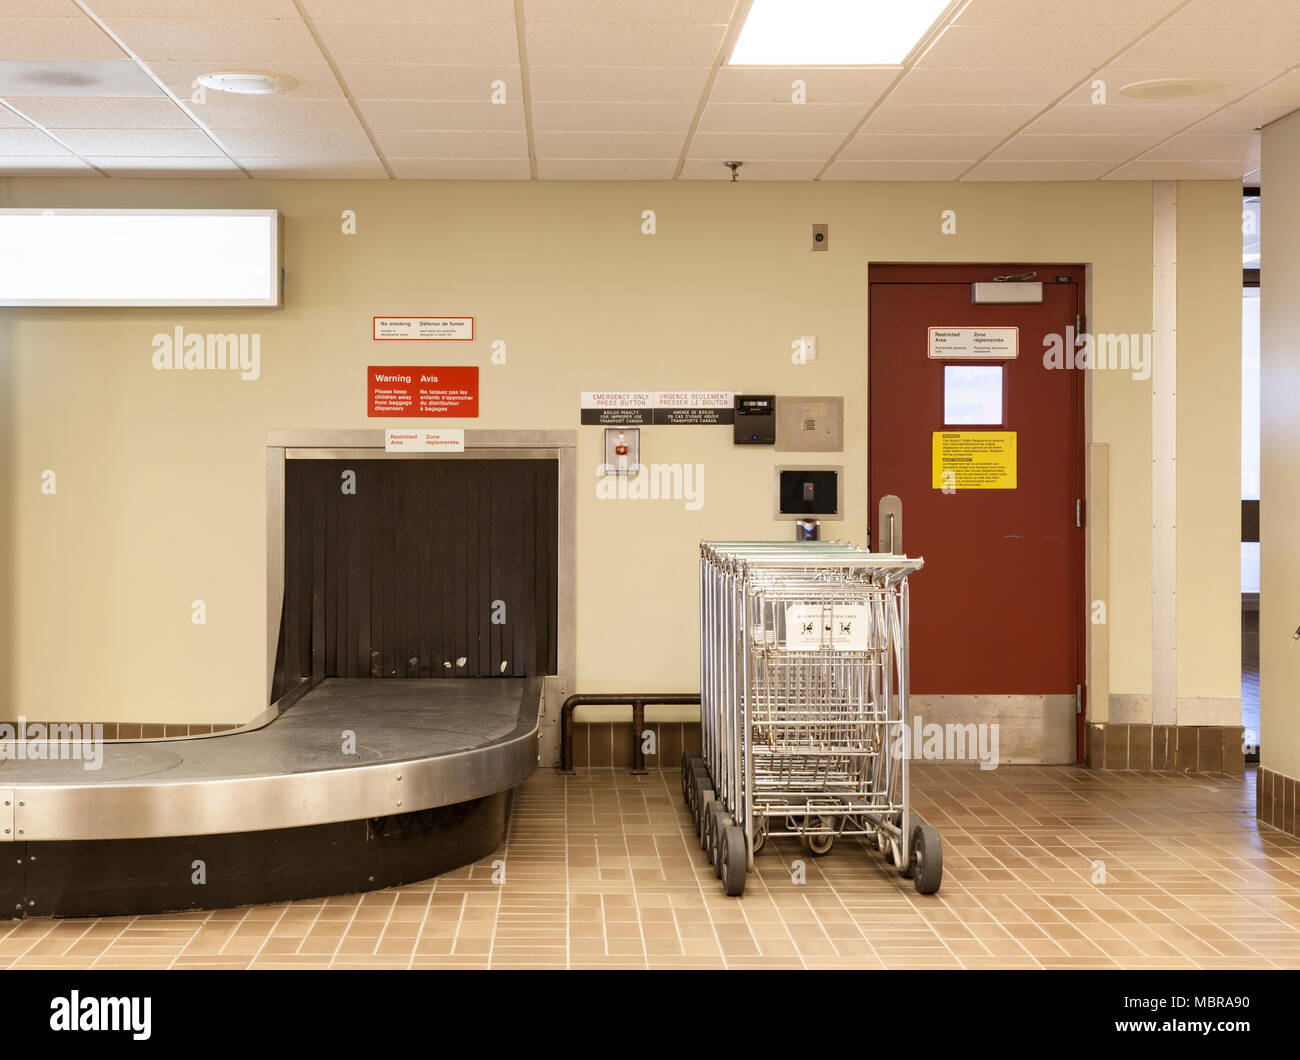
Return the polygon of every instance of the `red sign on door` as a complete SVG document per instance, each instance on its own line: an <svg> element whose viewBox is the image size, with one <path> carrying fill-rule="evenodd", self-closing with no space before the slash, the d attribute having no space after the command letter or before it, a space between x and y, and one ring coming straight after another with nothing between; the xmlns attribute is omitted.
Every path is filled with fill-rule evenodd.
<svg viewBox="0 0 1300 1060"><path fill-rule="evenodd" d="M478 414L478 366L422 366L402 365L398 366L369 366L368 371L368 416L373 417L443 417L476 418Z"/></svg>

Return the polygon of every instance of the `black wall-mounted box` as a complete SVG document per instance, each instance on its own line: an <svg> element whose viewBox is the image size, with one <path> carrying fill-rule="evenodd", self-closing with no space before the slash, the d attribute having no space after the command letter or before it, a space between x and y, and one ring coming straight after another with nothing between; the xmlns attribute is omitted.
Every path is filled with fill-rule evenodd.
<svg viewBox="0 0 1300 1060"><path fill-rule="evenodd" d="M737 394L735 398L734 444L775 445L776 409L775 395L763 395Z"/></svg>

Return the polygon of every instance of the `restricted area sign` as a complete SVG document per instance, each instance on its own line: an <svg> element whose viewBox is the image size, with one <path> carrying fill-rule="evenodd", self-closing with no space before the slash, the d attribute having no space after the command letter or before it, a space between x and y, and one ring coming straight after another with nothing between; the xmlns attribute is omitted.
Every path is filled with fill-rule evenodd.
<svg viewBox="0 0 1300 1060"><path fill-rule="evenodd" d="M932 432L932 488L942 490L997 489L1017 489L1016 432L971 431L967 432Z"/></svg>
<svg viewBox="0 0 1300 1060"><path fill-rule="evenodd" d="M449 417L474 418L479 415L479 366L368 366L368 416L373 417Z"/></svg>

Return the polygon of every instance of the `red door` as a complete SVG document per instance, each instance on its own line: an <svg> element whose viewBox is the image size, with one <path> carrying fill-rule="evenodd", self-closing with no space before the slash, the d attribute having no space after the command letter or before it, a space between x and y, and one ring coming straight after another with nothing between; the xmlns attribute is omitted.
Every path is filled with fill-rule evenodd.
<svg viewBox="0 0 1300 1060"><path fill-rule="evenodd" d="M896 493L903 503L903 551L925 558L925 571L912 582L911 687L917 695L1074 695L1083 680L1082 532L1075 519L1083 494L1083 370L1044 365L1047 336L1056 335L1068 354L1082 325L1084 270L1081 266L871 266L869 277L869 491L873 521L881 496ZM973 304L972 282L1028 274L1043 285L1041 304ZM1082 714L1076 719L1076 758L1083 749Z"/></svg>

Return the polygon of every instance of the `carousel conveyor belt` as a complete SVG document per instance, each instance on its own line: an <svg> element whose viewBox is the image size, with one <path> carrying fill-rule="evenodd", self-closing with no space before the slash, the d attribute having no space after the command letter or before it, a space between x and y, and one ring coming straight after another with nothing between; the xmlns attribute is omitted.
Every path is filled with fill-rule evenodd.
<svg viewBox="0 0 1300 1060"><path fill-rule="evenodd" d="M0 841L26 842L208 835L299 827L390 816L466 802L516 787L537 769L541 681L537 678L421 679L327 679L301 697L290 709L260 729L185 739L104 742L99 768L87 770L84 758L0 761Z"/></svg>

